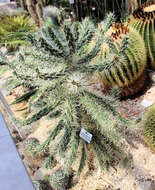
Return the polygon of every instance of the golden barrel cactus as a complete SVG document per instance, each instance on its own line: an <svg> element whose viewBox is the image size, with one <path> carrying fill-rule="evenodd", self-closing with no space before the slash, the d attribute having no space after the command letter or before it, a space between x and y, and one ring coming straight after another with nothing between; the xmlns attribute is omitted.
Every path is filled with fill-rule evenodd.
<svg viewBox="0 0 155 190"><path fill-rule="evenodd" d="M114 23L109 29L105 35L107 35L111 38L112 38L114 46L115 46L118 50L120 46L124 35L128 35L129 39L128 40L128 44L124 54L121 59L117 59L119 60L114 64L110 65L101 72L98 73L98 78L104 85L107 89L113 87L113 86L117 86L120 88L122 97L125 97L133 95L136 93L143 87L145 79L146 57L146 51L145 44L142 38L138 32L136 30L129 26L125 26L124 24L118 23ZM104 62L104 58L105 54L108 54L110 50L108 44L109 43L104 42L102 46L100 51L97 56L93 61L93 63L97 63L102 64L99 60L103 59L103 64ZM92 45L93 41L92 43L91 41L91 47ZM114 53L114 57L115 59L115 55Z"/></svg>
<svg viewBox="0 0 155 190"><path fill-rule="evenodd" d="M141 35L145 42L146 48L147 49L148 65L151 69L155 70L155 0L151 0L143 4L137 9L136 9L130 17L128 21L129 25L133 26Z"/></svg>

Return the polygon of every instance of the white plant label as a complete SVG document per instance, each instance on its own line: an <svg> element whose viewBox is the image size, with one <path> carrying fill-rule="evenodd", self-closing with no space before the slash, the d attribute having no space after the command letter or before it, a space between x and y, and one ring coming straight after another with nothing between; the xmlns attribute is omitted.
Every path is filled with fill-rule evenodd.
<svg viewBox="0 0 155 190"><path fill-rule="evenodd" d="M84 140L89 143L90 143L92 138L92 134L87 131L83 128L82 128L80 132L80 135L79 136Z"/></svg>
<svg viewBox="0 0 155 190"><path fill-rule="evenodd" d="M74 0L69 0L70 4L74 4Z"/></svg>
<svg viewBox="0 0 155 190"><path fill-rule="evenodd" d="M151 106L152 104L152 102L145 99L141 102L141 104L142 106L147 107Z"/></svg>

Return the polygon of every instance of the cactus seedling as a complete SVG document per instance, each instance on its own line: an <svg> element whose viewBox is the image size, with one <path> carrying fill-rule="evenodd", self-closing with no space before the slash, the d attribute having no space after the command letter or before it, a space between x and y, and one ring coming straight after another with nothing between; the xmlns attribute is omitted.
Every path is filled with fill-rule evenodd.
<svg viewBox="0 0 155 190"><path fill-rule="evenodd" d="M63 170L59 169L55 171L50 177L49 181L51 186L56 190L66 190L69 182L69 176L66 174L65 174Z"/></svg>

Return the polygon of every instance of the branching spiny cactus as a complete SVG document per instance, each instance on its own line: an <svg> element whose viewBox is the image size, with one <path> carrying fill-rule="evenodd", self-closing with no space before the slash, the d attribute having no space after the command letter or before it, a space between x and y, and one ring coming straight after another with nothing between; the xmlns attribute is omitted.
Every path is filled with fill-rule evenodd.
<svg viewBox="0 0 155 190"><path fill-rule="evenodd" d="M79 165L77 172L79 176L86 163L87 159L88 143L79 137L80 130L84 128L93 135L91 143L91 147L94 148L100 167L103 168L103 163L110 163L119 157L124 158L126 154L120 151L119 144L121 142L121 138L116 129L116 124L124 120L123 119L117 110L117 106L118 98L111 96L105 96L94 91L87 77L91 76L94 71L103 71L109 62L104 64L89 64L99 51L102 44L106 37L104 34L100 35L94 47L90 52L82 51L84 46L88 46L95 32L95 27L87 18L81 22L83 23L76 22L72 24L66 23L60 27L53 24L52 20L49 19L44 27L37 33L29 36L30 46L21 48L15 59L9 64L10 68L14 70L14 75L21 83L32 90L36 90L29 100L29 116L23 122L24 125L29 125L34 122L45 116L54 115L59 112L58 122L49 133L49 137L36 149L36 153L44 151L49 146L50 156L57 158L57 156L66 160L65 163L66 171L69 172L74 161L80 158ZM109 27L113 22L113 15L110 14L104 24L103 33L107 31ZM59 139L57 142L57 137L59 134ZM111 156L114 152L116 156ZM123 48L120 47L123 53ZM77 154L78 151L82 154Z"/></svg>
<svg viewBox="0 0 155 190"><path fill-rule="evenodd" d="M155 70L155 1L153 0L149 1L148 1L140 6L140 7L133 12L132 16L129 17L129 25L133 26L141 35L145 42L146 48L147 48L147 52L148 62L147 61L148 66L154 70Z"/></svg>
<svg viewBox="0 0 155 190"><path fill-rule="evenodd" d="M111 43L109 44L105 41L101 47L101 50L93 61L94 62L98 62L102 64L100 60L103 60L103 64L107 55L109 57L110 52L112 53L110 62L106 69L105 68L102 72L98 73L99 79L107 88L112 86L116 86L120 87L121 91L121 96L124 97L128 96L133 95L136 93L143 87L145 79L146 58L146 54L145 45L143 40L137 31L131 27L126 26L123 24L119 23L115 23L109 29L105 35L109 36ZM126 48L125 49L124 54L122 57L122 53L119 53L120 49L120 45L123 43L122 39L124 38L128 38L128 44L126 44ZM119 51L116 55L114 47ZM98 26L100 26L100 30L102 31L102 24Z"/></svg>
<svg viewBox="0 0 155 190"><path fill-rule="evenodd" d="M149 108L146 113L145 116L144 120L143 121L143 133L147 144L155 151L155 104L150 107Z"/></svg>

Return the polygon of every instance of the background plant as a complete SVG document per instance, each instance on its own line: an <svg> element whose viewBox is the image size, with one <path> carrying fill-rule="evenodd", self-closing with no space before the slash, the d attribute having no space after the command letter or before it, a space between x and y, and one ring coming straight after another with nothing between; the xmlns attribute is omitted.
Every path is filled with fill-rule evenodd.
<svg viewBox="0 0 155 190"><path fill-rule="evenodd" d="M147 0L116 0L110 1L106 0L100 1L102 0L84 0L86 1L80 0L75 0L73 5L70 5L69 0L58 0L60 1L52 0L48 0L50 1L44 0L38 0L36 4L35 2L36 5L32 5L34 4L34 1L31 1L30 5L31 4L33 8L33 13L35 9L38 10L34 7L37 7L37 4L42 4L44 7L48 5L57 6L55 7L62 8L62 7L67 11L72 12L74 17L75 17L75 20L81 20L81 19L86 17L87 16L91 16L89 17L93 18L98 21L103 19L108 12L115 12L115 13L118 17L119 20L125 20L128 15L130 14L144 2ZM27 3L29 0L28 1L24 0L18 0L19 3L21 7L23 7L25 10L27 7ZM37 15L35 12L35 16L37 19ZM31 10L29 13L31 14Z"/></svg>
<svg viewBox="0 0 155 190"><path fill-rule="evenodd" d="M6 45L6 46L15 48L19 46L19 45L23 45L26 44L25 39L25 37L26 33L34 31L34 26L32 22L32 21L29 16L23 15L20 15L16 16L8 16L0 17L0 46Z"/></svg>
<svg viewBox="0 0 155 190"><path fill-rule="evenodd" d="M57 21L61 20L62 18L60 18L63 13L62 9L59 9L54 6L46 6L52 4L55 2L51 3L51 1L41 0L36 1L34 0L20 0L18 3L23 9L27 11L32 18L35 23L38 27L41 27L43 21L46 17L48 15L49 17L49 15L54 19ZM60 1L59 2L60 4ZM63 17L64 15L62 16Z"/></svg>
<svg viewBox="0 0 155 190"><path fill-rule="evenodd" d="M116 127L121 121L126 123L117 110L117 104L118 100L117 96L118 92L114 89L111 96L106 96L94 90L89 79L95 71L103 71L111 62L111 54L106 58L102 64L97 64L91 65L90 62L96 56L100 49L100 47L106 37L105 33L114 21L114 17L111 13L103 23L103 29L101 34L98 38L94 47L91 51L83 51L86 45L87 47L95 33L95 25L87 18L81 22L69 23L65 23L60 27L54 24L52 20L48 19L43 27L36 34L28 36L29 42L29 46L20 48L20 50L12 62L8 63L14 74L14 80L27 87L30 90L20 98L20 101L29 99L29 116L21 123L24 125L29 125L45 116L51 119L56 116L60 119L58 122L49 133L49 137L39 146L36 149L36 153L44 151L48 146L50 151L49 159L54 156L55 158L59 157L65 161L65 168L67 172L69 172L73 163L78 155L79 161L79 166L77 172L79 176L86 163L88 148L89 145L79 137L80 130L84 128L89 132L93 134L93 138L90 144L91 148L93 148L96 154L100 168L103 169L106 165L111 164L116 160L126 158L126 154L121 150L120 145L122 139L117 131ZM122 45L118 51L113 45L111 49L118 59L124 54L125 47L125 43L122 43ZM8 62L3 54L1 52L1 58L3 63ZM56 139L59 134L59 140ZM112 43L109 38L109 43ZM80 154L77 154L78 150Z"/></svg>

